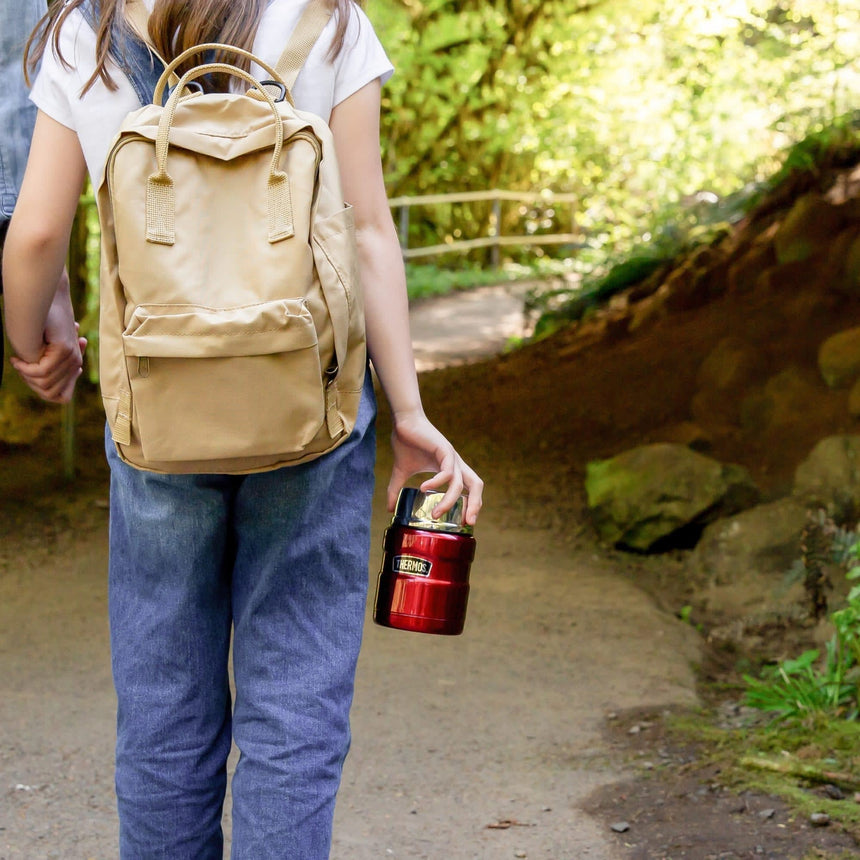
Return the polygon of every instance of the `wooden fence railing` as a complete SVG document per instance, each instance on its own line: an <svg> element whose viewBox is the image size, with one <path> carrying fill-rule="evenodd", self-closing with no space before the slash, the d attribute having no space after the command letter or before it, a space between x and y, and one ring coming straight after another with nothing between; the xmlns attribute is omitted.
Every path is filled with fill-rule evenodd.
<svg viewBox="0 0 860 860"><path fill-rule="evenodd" d="M518 192L495 189L486 191L399 197L389 199L389 206L398 213L398 230L403 258L407 260L481 248L491 248L491 264L498 267L501 246L524 246L548 244L563 244L578 241L582 238L575 231L574 207L580 198L573 193ZM487 235L463 240L451 239L442 243L418 247L409 247L410 208L416 206L428 206L467 202L483 202L492 201L492 207L487 226ZM570 208L570 232L554 233L536 233L516 235L502 235L502 202L539 203L550 205L567 204Z"/></svg>

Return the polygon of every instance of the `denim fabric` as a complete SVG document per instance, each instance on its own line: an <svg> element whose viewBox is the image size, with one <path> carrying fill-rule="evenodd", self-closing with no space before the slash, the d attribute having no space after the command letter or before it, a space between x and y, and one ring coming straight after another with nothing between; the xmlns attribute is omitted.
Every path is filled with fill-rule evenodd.
<svg viewBox="0 0 860 860"><path fill-rule="evenodd" d="M152 103L155 88L164 68L163 63L137 35L126 27L118 18L112 26L110 55L123 72L134 90L141 105L146 106ZM95 0L90 4L84 4L80 9L85 19L95 30L99 12L99 1ZM169 86L163 93L162 104L166 103L170 93ZM201 59L207 59L205 53Z"/></svg>
<svg viewBox="0 0 860 860"><path fill-rule="evenodd" d="M112 58L122 70L133 87L142 107L151 103L155 87L164 67L150 50L147 45L117 18L112 26L110 54ZM95 30L99 12L99 1L81 5L80 10L87 23Z"/></svg>
<svg viewBox="0 0 860 860"><path fill-rule="evenodd" d="M312 463L249 476L163 475L138 471L120 462L108 434L106 442L111 471L111 506L109 598L113 670L118 699L116 784L120 817L120 855L123 860L213 860L222 858L221 814L226 783L226 762L232 735L241 753L233 781L233 860L322 860L329 855L335 796L350 739L348 718L364 615L368 575L369 527L375 448L373 391L368 378L355 431L344 445ZM236 700L232 712L227 670L231 623Z"/></svg>
<svg viewBox="0 0 860 860"><path fill-rule="evenodd" d="M4 83L0 91L0 222L8 220L11 216L17 197L26 164L36 113L36 107L29 101L23 75L22 59L25 42L46 8L45 0L0 0L0 77Z"/></svg>

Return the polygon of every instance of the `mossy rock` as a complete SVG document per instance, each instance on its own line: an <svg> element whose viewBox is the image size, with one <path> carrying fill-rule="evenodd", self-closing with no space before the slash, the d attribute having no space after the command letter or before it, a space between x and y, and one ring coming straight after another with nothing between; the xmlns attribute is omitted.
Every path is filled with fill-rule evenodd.
<svg viewBox="0 0 860 860"><path fill-rule="evenodd" d="M855 327L834 334L821 345L818 356L818 364L821 375L830 388L837 388L846 387L853 383L860 375L860 327Z"/></svg>
<svg viewBox="0 0 860 860"><path fill-rule="evenodd" d="M844 224L842 211L818 194L810 193L799 198L793 206L774 237L774 248L777 260L781 264L804 261L823 252Z"/></svg>
<svg viewBox="0 0 860 860"><path fill-rule="evenodd" d="M686 531L690 527L700 527L716 518L742 510L755 502L758 492L747 471L740 466L727 465L677 444L660 443L638 447L606 460L590 462L587 466L585 484L589 508L595 525L602 539L618 546L640 551L651 551L656 545L671 546L670 536Z"/></svg>
<svg viewBox="0 0 860 860"><path fill-rule="evenodd" d="M809 505L821 505L832 515L841 520L854 517L860 510L860 435L837 435L824 438L817 443L807 458L796 468L793 492L795 496L803 497Z"/></svg>

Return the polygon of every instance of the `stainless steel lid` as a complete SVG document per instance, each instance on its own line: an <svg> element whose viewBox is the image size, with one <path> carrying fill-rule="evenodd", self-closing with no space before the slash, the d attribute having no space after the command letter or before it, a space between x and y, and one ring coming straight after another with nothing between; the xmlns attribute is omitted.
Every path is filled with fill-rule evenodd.
<svg viewBox="0 0 860 860"><path fill-rule="evenodd" d="M444 492L423 492L415 488L405 488L400 491L392 523L422 529L469 535L473 534L473 527L464 522L467 496L460 496L451 509L438 518L432 517L432 511L444 496Z"/></svg>

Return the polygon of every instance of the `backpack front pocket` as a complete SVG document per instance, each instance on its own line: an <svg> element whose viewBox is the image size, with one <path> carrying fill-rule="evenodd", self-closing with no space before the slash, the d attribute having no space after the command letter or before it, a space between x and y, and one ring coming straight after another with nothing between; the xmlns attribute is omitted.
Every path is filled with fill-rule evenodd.
<svg viewBox="0 0 860 860"><path fill-rule="evenodd" d="M295 452L304 448L320 430L325 417L325 398L317 335L310 313L302 299L283 299L234 308L216 309L187 305L143 305L136 308L122 337L132 397L132 430L138 435L144 457L150 461L213 460Z"/></svg>

